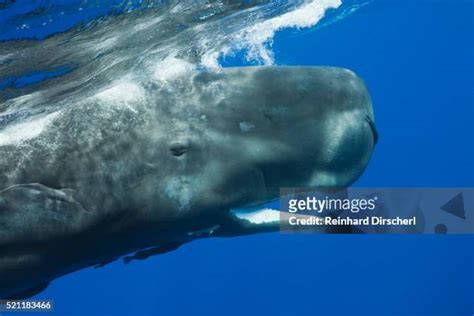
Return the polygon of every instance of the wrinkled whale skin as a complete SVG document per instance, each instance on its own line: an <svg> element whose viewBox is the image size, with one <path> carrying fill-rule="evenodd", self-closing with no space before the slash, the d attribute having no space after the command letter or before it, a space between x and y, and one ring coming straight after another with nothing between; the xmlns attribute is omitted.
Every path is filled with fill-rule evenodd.
<svg viewBox="0 0 474 316"><path fill-rule="evenodd" d="M28 297L41 291L55 278L86 267L105 264L130 253L153 247L156 254L172 250L194 239L212 236L227 236L277 230L279 225L254 225L236 220L229 213L230 209L260 203L278 197L280 187L347 187L361 175L369 161L377 138L371 101L363 81L349 70L331 67L248 67L191 72L162 81L151 80L128 83L120 82L96 95L75 102L69 106L42 116L50 118L36 136L7 136L20 124L32 129L39 118L32 114L23 121L6 121L0 128L0 298Z"/></svg>

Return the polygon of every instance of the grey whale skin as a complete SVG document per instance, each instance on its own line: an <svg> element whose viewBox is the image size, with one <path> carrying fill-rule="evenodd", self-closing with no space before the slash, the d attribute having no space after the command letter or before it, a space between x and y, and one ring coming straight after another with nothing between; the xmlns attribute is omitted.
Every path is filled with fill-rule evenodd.
<svg viewBox="0 0 474 316"><path fill-rule="evenodd" d="M376 141L372 104L367 90L361 79L349 70L330 67L264 67L230 68L215 72L202 71L190 72L161 84L154 82L141 82L138 88L125 91L126 101L119 98L126 85L79 100L74 105L50 114L52 121L33 137L2 142L0 150L0 298L24 298L40 293L53 279L83 268L103 265L129 254L137 254L124 258L126 262L170 251L194 239L215 236L233 236L279 230L278 222L254 223L230 213L231 209L253 205L278 197L280 187L347 187L360 176L368 163ZM9 122L0 131L0 135L19 124L35 124L36 117L29 117L26 122Z"/></svg>

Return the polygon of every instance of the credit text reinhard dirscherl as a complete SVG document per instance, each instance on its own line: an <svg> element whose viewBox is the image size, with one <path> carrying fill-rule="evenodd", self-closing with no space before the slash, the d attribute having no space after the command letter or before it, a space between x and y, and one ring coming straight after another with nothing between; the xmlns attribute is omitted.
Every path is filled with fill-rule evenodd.
<svg viewBox="0 0 474 316"><path fill-rule="evenodd" d="M362 211L370 212L376 210L377 204L377 197L356 199L338 199L326 197L321 199L316 197L310 197L308 196L302 199L288 199L288 211L291 215L287 218L289 224L293 226L341 226L345 225L362 226L416 226L416 216L408 218L395 217L391 218L386 218L382 216L376 216L375 214L359 217L352 216ZM334 213L329 216L324 216L322 213L331 211L345 212L348 216L334 216ZM318 214L316 215L311 215L311 212Z"/></svg>

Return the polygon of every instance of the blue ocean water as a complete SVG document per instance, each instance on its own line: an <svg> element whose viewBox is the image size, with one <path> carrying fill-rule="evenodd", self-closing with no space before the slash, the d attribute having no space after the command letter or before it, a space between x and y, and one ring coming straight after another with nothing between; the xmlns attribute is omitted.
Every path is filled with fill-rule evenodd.
<svg viewBox="0 0 474 316"><path fill-rule="evenodd" d="M379 315L472 315L474 311L474 236L432 235L405 236L399 235L298 235L265 234L229 239L205 239L188 244L174 252L124 266L120 261L99 269L88 269L57 280L37 298L55 299L56 315ZM373 99L380 139L368 169L355 185L363 187L474 187L474 36L474 0L415 0L411 1L375 0L337 23L305 30L288 29L277 33L273 45L276 64L299 65L335 65L353 69L365 80ZM226 66L231 66L240 62L230 60Z"/></svg>

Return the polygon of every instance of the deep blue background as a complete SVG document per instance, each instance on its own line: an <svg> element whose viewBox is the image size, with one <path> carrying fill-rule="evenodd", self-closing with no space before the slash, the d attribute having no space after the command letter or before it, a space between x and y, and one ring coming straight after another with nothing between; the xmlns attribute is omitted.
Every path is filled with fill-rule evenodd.
<svg viewBox="0 0 474 316"><path fill-rule="evenodd" d="M412 236L335 236L266 234L239 238L202 240L186 245L174 252L125 266L115 263L98 270L89 269L57 280L40 297L55 299L57 314L82 314L224 315L292 315L303 314L338 315L472 315L474 311L474 236L442 236L434 235ZM474 0L430 0L377 0L341 22L313 31L285 31L278 34L274 43L277 64L333 65L351 68L364 78L372 94L380 140L368 170L355 185L368 187L385 186L474 186L474 92Z"/></svg>

